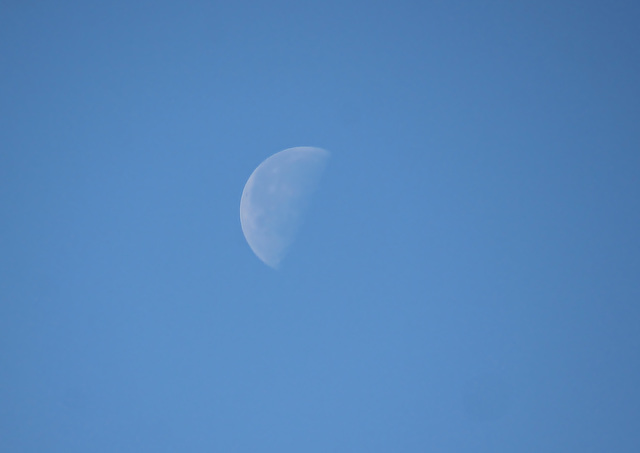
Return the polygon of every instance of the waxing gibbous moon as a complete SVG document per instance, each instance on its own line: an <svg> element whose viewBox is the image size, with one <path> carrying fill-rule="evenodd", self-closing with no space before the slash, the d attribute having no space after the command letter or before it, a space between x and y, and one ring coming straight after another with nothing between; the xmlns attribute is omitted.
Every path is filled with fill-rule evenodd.
<svg viewBox="0 0 640 453"><path fill-rule="evenodd" d="M247 181L242 194L240 206L240 218L243 233L249 245L258 258L272 268L277 268L293 243L313 194L320 180L330 154L324 149L312 147L296 147L281 151L269 157L256 168Z"/></svg>

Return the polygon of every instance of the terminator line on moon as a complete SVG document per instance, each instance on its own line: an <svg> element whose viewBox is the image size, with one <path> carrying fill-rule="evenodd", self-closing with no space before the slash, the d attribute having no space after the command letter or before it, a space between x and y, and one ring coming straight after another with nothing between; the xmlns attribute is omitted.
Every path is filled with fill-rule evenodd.
<svg viewBox="0 0 640 453"><path fill-rule="evenodd" d="M242 195L240 206L240 217L243 233L249 245L257 257L270 267L277 269L295 239L311 197L319 182L330 154L324 149L312 147L296 147L281 151L264 160L253 172L246 183Z"/></svg>

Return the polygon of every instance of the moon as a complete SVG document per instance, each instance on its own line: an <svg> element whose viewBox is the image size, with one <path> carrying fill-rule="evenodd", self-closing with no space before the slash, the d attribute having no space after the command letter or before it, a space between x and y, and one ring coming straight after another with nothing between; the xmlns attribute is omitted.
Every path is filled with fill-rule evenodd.
<svg viewBox="0 0 640 453"><path fill-rule="evenodd" d="M270 267L277 269L295 240L312 196L324 172L330 153L324 149L313 147L294 147L279 152L264 160L253 172L244 186L240 206L240 218L243 233L250 247L257 257Z"/></svg>

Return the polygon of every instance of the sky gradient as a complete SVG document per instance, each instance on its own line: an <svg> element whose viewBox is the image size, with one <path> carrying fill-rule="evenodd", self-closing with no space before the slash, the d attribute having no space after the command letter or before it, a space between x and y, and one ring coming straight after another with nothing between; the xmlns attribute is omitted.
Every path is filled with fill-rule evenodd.
<svg viewBox="0 0 640 453"><path fill-rule="evenodd" d="M7 452L504 452L640 452L640 176L640 4L631 1L341 2L169 2L0 2L0 451ZM268 156L292 146L322 147L332 155L295 245L276 271L254 256L243 236L239 216L241 192L252 171Z"/></svg>

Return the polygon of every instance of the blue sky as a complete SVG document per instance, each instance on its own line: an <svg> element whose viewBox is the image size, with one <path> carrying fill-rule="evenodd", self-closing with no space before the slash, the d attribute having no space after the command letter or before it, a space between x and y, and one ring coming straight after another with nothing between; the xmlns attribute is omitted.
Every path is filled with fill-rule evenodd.
<svg viewBox="0 0 640 453"><path fill-rule="evenodd" d="M640 309L640 109L640 7L632 1L440 2L16 2L6 1L0 10L0 450L14 452L390 452L639 451ZM239 220L240 195L248 176L268 155L296 145L329 149L332 158L297 241L278 272L258 261L244 239Z"/></svg>

